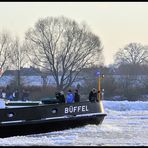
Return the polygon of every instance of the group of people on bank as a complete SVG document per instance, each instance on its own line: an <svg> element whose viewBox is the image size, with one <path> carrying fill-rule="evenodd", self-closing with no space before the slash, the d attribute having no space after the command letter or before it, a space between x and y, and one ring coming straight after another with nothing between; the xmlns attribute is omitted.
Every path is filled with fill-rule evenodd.
<svg viewBox="0 0 148 148"><path fill-rule="evenodd" d="M58 100L59 103L71 103L80 102L80 95L78 89L75 89L74 94L70 88L65 96L63 91L58 92L57 91L55 95L57 100ZM98 95L99 91L98 93L97 89L93 88L90 92L89 94L89 98L88 96L90 102L93 102L98 101Z"/></svg>
<svg viewBox="0 0 148 148"><path fill-rule="evenodd" d="M14 100L18 100L20 96L21 98L21 100L24 101L28 99L29 97L29 92L27 90L23 89L20 93L21 93L19 97L19 91L17 89L13 91L10 90L9 86L7 86L6 89L1 89L0 92L0 98L10 100L10 101Z"/></svg>

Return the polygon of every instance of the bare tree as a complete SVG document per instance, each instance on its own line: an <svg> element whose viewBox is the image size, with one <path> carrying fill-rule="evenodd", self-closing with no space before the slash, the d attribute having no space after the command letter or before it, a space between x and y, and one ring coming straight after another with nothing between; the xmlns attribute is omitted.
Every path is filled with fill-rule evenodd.
<svg viewBox="0 0 148 148"><path fill-rule="evenodd" d="M14 69L20 70L20 68L26 66L27 64L27 67L29 63L28 59L29 60L26 54L26 50L24 44L23 44L20 42L18 37L16 37L13 42L13 50L11 55L11 59L12 65L11 67Z"/></svg>
<svg viewBox="0 0 148 148"><path fill-rule="evenodd" d="M2 68L3 72L8 69L11 65L10 64L10 58L12 54L13 44L13 42L8 32L4 32L0 34L0 68L1 70Z"/></svg>
<svg viewBox="0 0 148 148"><path fill-rule="evenodd" d="M0 68L4 70L3 71L7 70L8 68L13 69L18 69L22 66L23 66L28 62L26 55L26 51L24 47L22 46L20 46L19 39L17 38L15 39L11 37L9 33L5 31L6 32L1 33L0 36Z"/></svg>
<svg viewBox="0 0 148 148"><path fill-rule="evenodd" d="M51 72L55 80L57 85L57 89L65 89L69 87L75 80L79 72L87 65L88 65L96 60L95 57L99 58L101 54L102 49L101 48L101 43L98 37L89 31L88 27L84 24L80 25L78 24L73 20L63 17L58 17L54 18L52 17L48 17L44 19L39 19L34 28L29 29L27 33L26 34L26 48L28 51L28 57L30 58L31 62L38 66Z"/></svg>
<svg viewBox="0 0 148 148"><path fill-rule="evenodd" d="M115 55L115 63L119 65L125 64L138 65L144 64L148 64L148 47L146 46L144 46L139 43L131 43L129 44L123 48L119 49L119 50Z"/></svg>
<svg viewBox="0 0 148 148"><path fill-rule="evenodd" d="M21 97L21 89L24 83L24 81L22 77L21 76L21 67L23 67L28 63L28 59L27 59L28 57L26 55L26 51L23 44L21 44L18 37L16 37L13 41L13 48L11 49L11 53L10 60L9 60L11 63L11 69L15 69L17 72L15 76L15 78L12 82L12 83L14 86L15 87L18 89L19 97L20 99Z"/></svg>

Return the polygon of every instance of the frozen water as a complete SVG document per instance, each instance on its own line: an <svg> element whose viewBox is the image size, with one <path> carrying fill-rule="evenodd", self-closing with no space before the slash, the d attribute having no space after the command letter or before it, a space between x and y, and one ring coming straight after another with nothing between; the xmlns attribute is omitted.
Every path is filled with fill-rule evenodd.
<svg viewBox="0 0 148 148"><path fill-rule="evenodd" d="M88 125L80 128L76 128L62 131L46 133L42 134L38 134L23 136L17 136L6 138L0 138L0 145L3 146L148 146L148 102L137 101L133 102L125 101L105 101L104 99L103 103L105 112L107 113L107 115L101 125Z"/></svg>

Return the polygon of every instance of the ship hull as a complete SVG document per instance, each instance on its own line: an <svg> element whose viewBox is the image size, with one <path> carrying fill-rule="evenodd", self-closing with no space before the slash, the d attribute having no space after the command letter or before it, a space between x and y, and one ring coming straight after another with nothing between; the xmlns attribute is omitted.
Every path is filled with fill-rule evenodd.
<svg viewBox="0 0 148 148"><path fill-rule="evenodd" d="M25 135L43 133L62 130L67 129L84 126L84 125L91 124L97 124L95 125L101 124L106 114L101 111L100 104L97 102L92 103L90 102L79 102L81 103L65 104L48 104L38 105L26 107L26 106L22 107L18 107L16 108L13 106L12 108L0 109L0 117L1 115L0 124L0 137L8 137L12 136Z"/></svg>

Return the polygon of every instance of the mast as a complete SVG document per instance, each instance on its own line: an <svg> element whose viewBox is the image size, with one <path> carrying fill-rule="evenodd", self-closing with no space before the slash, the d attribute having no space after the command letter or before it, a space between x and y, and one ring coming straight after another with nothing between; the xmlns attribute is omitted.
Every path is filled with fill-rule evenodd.
<svg viewBox="0 0 148 148"><path fill-rule="evenodd" d="M98 101L100 105L101 111L104 112L103 104L102 103L102 99L104 94L104 90L103 88L101 93L101 81L104 77L104 75L102 75L101 76L100 71L96 71L98 72L96 73L98 77ZM102 98L101 96L102 93Z"/></svg>

